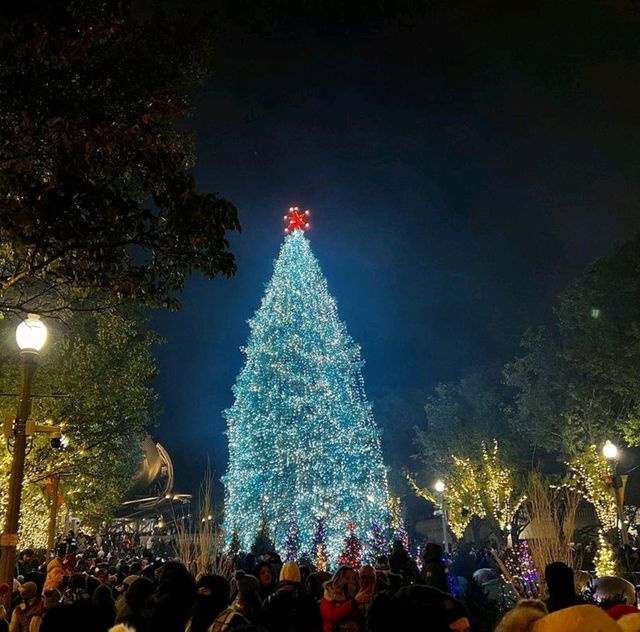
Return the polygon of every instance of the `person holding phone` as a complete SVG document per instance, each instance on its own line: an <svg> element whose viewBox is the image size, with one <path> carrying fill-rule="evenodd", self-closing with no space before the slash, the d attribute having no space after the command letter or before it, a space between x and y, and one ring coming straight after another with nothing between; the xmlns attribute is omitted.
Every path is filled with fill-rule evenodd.
<svg viewBox="0 0 640 632"><path fill-rule="evenodd" d="M320 610L323 626L323 632L364 632L364 610L373 598L373 591L371 587L363 589L360 585L359 576L351 566L341 566L324 586L324 594L320 601Z"/></svg>

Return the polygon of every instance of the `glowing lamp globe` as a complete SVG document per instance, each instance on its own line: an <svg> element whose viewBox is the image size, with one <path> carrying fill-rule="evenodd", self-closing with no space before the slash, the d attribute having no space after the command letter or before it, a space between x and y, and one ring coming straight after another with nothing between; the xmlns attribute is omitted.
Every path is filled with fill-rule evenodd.
<svg viewBox="0 0 640 632"><path fill-rule="evenodd" d="M443 493L445 490L445 484L442 480L438 480L435 484L435 490L439 493Z"/></svg>
<svg viewBox="0 0 640 632"><path fill-rule="evenodd" d="M602 451L603 455L606 459L611 460L616 459L618 455L618 448L611 441L607 440L604 445Z"/></svg>
<svg viewBox="0 0 640 632"><path fill-rule="evenodd" d="M39 315L33 314L29 314L27 319L21 322L16 329L16 341L18 346L21 351L28 351L39 352L45 344L47 337L47 329L45 325L40 319Z"/></svg>

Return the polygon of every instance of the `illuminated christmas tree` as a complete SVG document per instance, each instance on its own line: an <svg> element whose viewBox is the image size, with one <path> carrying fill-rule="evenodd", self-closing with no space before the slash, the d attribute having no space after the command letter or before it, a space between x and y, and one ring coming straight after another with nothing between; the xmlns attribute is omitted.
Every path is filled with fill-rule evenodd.
<svg viewBox="0 0 640 632"><path fill-rule="evenodd" d="M317 519L316 528L313 538L312 549L312 553L315 566L318 571L328 571L328 561L326 553L326 527L324 523L324 519L321 517Z"/></svg>
<svg viewBox="0 0 640 632"><path fill-rule="evenodd" d="M290 208L286 236L260 307L250 322L250 335L245 349L246 361L233 389L236 401L225 413L228 427L229 463L225 478L225 527L228 534L237 529L244 550L250 545L264 517L278 549L284 551L291 509L296 514L300 533L300 550L311 550L318 518L323 517L327 532L325 549L330 559L335 560L340 553L348 523L353 522L355 534L362 542L371 523L388 524L388 495L386 470L383 463L379 436L364 389L360 351L348 334L304 231L308 226L308 214Z"/></svg>
<svg viewBox="0 0 640 632"><path fill-rule="evenodd" d="M298 554L300 535L295 512L291 512L290 524L285 542L286 561L296 561L298 558Z"/></svg>
<svg viewBox="0 0 640 632"><path fill-rule="evenodd" d="M367 550L365 556L367 563L374 566L377 558L384 555L388 555L389 553L384 531L378 523L374 522L371 526L368 535Z"/></svg>
<svg viewBox="0 0 640 632"><path fill-rule="evenodd" d="M348 526L348 535L344 543L344 548L338 559L338 565L348 565L355 569L359 569L361 567L362 557L362 543L356 535L354 531L354 526L351 522Z"/></svg>

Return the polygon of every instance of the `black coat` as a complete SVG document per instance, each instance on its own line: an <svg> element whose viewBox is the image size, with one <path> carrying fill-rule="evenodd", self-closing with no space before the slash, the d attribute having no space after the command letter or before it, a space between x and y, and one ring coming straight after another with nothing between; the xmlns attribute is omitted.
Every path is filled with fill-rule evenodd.
<svg viewBox="0 0 640 632"><path fill-rule="evenodd" d="M268 598L263 607L264 624L270 632L319 632L322 628L318 603L297 584L286 584Z"/></svg>

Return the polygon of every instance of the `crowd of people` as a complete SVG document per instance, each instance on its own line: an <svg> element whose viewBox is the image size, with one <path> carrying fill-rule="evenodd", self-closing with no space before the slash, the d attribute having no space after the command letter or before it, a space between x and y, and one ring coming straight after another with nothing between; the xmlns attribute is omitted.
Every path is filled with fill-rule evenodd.
<svg viewBox="0 0 640 632"><path fill-rule="evenodd" d="M181 562L156 556L152 547L120 536L99 541L70 533L51 560L40 560L30 549L20 553L13 587L0 584L0 593L12 592L10 615L0 610L0 632L277 632L471 632L473 621L463 601L453 596L442 547L428 543L418 566L399 541L395 543L389 556L380 555L373 564L355 568L344 565L331 574L291 561L283 562L273 550L263 555L237 555L231 576L208 574L195 578ZM583 602L575 592L572 570L560 562L548 566L545 575L549 596L546 601L524 600L507 613L496 627L498 632L640 632L640 614L633 604L618 604L606 610ZM478 564L490 561L490 557L477 559Z"/></svg>

